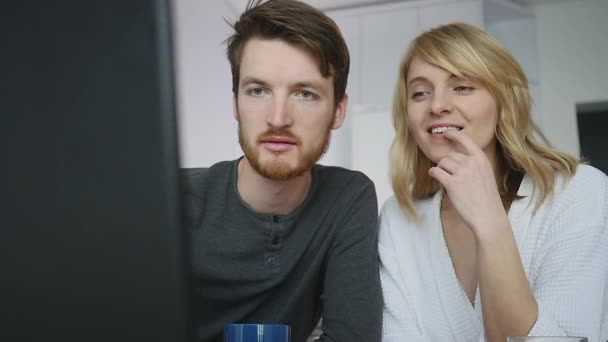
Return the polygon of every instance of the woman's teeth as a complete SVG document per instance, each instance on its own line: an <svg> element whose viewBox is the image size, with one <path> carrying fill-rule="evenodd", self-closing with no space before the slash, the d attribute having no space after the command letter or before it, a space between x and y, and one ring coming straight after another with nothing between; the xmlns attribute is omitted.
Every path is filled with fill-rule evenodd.
<svg viewBox="0 0 608 342"><path fill-rule="evenodd" d="M431 129L431 133L433 134L446 132L444 131L448 130L460 130L461 128L451 126L449 127L436 127Z"/></svg>

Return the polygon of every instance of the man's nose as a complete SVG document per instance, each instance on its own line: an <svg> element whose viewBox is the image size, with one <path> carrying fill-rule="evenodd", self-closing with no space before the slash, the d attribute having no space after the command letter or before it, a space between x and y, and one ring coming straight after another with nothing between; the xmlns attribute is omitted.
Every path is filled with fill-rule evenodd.
<svg viewBox="0 0 608 342"><path fill-rule="evenodd" d="M274 100L271 109L268 114L266 121L269 128L276 129L280 129L288 127L292 125L292 119L289 112L288 107L288 98L281 96L277 96Z"/></svg>

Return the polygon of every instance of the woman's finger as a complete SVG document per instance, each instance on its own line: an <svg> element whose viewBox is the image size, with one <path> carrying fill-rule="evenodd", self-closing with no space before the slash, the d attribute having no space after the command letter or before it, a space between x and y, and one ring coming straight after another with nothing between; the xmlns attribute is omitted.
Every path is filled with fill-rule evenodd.
<svg viewBox="0 0 608 342"><path fill-rule="evenodd" d="M450 157L446 157L441 159L437 165L437 166L451 175L454 175L456 171L460 166L460 164L455 160Z"/></svg>
<svg viewBox="0 0 608 342"><path fill-rule="evenodd" d="M461 131L449 130L445 130L447 131L443 132L444 137L462 147L462 151L467 155L476 156L483 152L479 146L465 133Z"/></svg>
<svg viewBox="0 0 608 342"><path fill-rule="evenodd" d="M448 188L449 180L451 176L448 172L439 167L431 167L428 172L430 176L437 180L440 183L447 189Z"/></svg>

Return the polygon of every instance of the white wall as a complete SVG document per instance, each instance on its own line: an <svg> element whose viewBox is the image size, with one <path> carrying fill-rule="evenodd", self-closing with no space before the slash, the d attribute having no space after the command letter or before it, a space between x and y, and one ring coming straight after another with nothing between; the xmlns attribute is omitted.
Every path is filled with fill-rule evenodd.
<svg viewBox="0 0 608 342"><path fill-rule="evenodd" d="M390 174L389 153L391 144L394 137L394 131L391 112L383 110L379 111L373 111L368 110L360 112L356 112L354 118L352 126L352 132L353 136L352 143L352 168L356 169L364 173L374 182L379 208L380 209L386 200L393 195Z"/></svg>
<svg viewBox="0 0 608 342"><path fill-rule="evenodd" d="M582 102L608 100L608 20L608 0L574 0L569 2L538 5L536 9L537 37L539 56L539 70L543 111L543 130L551 142L560 149L578 156L580 152L576 119L575 103Z"/></svg>
<svg viewBox="0 0 608 342"><path fill-rule="evenodd" d="M183 167L208 166L218 161L239 157L239 149L236 122L233 117L232 108L231 76L229 65L225 56L225 45L221 43L230 33L231 28L222 20L223 15L229 18L234 16L232 9L224 4L223 0L175 0L174 4L174 39L176 54L176 65L178 112L178 121L180 137L181 163Z"/></svg>
<svg viewBox="0 0 608 342"><path fill-rule="evenodd" d="M536 25L534 16L521 16L513 19L501 20L490 22L486 24L486 30L503 44L513 55L521 65L528 79L529 90L533 100L532 113L532 117L536 124L543 128L542 112L543 114L542 97L539 90L543 87L540 83L538 65L539 67L538 46L536 31Z"/></svg>

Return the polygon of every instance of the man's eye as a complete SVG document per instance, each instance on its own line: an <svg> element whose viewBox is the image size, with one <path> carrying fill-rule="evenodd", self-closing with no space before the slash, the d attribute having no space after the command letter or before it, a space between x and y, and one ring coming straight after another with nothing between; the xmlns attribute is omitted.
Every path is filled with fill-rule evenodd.
<svg viewBox="0 0 608 342"><path fill-rule="evenodd" d="M316 95L312 92L304 90L302 91L300 91L299 96L304 99L308 100L312 100L316 98Z"/></svg>
<svg viewBox="0 0 608 342"><path fill-rule="evenodd" d="M260 96L264 94L264 90L261 88L253 88L248 91L249 94L255 96Z"/></svg>

